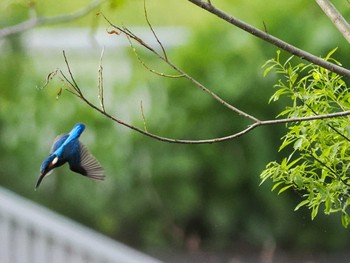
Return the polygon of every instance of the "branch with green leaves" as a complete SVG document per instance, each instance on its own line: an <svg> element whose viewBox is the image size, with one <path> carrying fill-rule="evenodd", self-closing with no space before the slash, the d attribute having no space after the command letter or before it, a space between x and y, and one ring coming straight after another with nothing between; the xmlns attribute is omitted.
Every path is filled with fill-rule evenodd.
<svg viewBox="0 0 350 263"><path fill-rule="evenodd" d="M296 210L304 206L310 209L313 220L321 208L325 214L340 213L343 226L347 227L350 223L350 213L349 209L350 201L350 153L349 149L350 141L350 127L348 115L338 118L331 118L297 122L287 124L288 131L283 137L279 151L284 152L287 156L280 161L271 161L261 175L262 183L270 179L273 183L272 190L279 189L279 194L289 189L293 189L301 193L303 199L296 208ZM276 101L283 97L288 99L290 103L279 115L290 119L302 116L319 116L339 111L347 112L350 108L350 99L349 88L340 76L314 64L305 64L301 63L294 65L291 58L282 63L278 53L277 58L267 61L265 74L273 69L282 77L274 87L278 89L271 98L271 102ZM335 52L335 48L325 59L332 60L331 55Z"/></svg>
<svg viewBox="0 0 350 263"><path fill-rule="evenodd" d="M349 209L350 201L350 151L348 150L350 141L350 129L348 113L350 109L350 98L349 89L341 76L350 78L350 71L330 57L335 51L331 52L323 59L283 41L278 38L267 33L265 24L265 31L260 30L215 7L211 1L195 0L187 0L199 7L215 15L221 19L289 53L309 62L309 64L300 63L294 66L291 61L293 57L284 62L280 62L279 51L276 58L268 61L265 65L265 76L269 71L274 70L282 77L276 85L277 91L271 98L270 102L278 100L282 97L286 97L292 102L277 117L287 117L277 120L259 122L268 125L280 123L285 123L289 131L283 137L279 151L286 151L287 156L281 161L271 161L261 175L262 183L268 180L273 180L272 190L279 189L279 194L290 188L302 193L303 199L295 209L305 206L311 209L311 219L315 218L321 208L325 214L340 213L342 225L347 228L350 224L350 213ZM316 2L348 42L350 38L350 26L341 14L329 0L316 0ZM258 121L251 126L259 125Z"/></svg>

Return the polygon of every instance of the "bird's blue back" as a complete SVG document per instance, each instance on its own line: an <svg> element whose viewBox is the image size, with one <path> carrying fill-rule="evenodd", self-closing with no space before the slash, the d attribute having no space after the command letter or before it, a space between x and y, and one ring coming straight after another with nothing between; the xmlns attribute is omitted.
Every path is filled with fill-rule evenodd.
<svg viewBox="0 0 350 263"><path fill-rule="evenodd" d="M58 157L58 161L56 167L63 165L64 163L68 161L69 157L73 154L73 148L77 148L75 147L69 146L72 142L76 141L75 145L76 144L79 144L78 139L81 134L84 130L85 129L85 125L80 123L77 123L69 133L60 135L55 139L53 144L51 148L49 157L44 161L42 165L41 164L40 172L43 172L49 164L50 163L51 163L54 158Z"/></svg>
<svg viewBox="0 0 350 263"><path fill-rule="evenodd" d="M77 123L70 132L69 134L58 136L55 141L52 147L50 154L54 154L59 157L63 157L62 156L65 150L65 147L70 144L74 141L76 141L85 129L85 125L81 123Z"/></svg>

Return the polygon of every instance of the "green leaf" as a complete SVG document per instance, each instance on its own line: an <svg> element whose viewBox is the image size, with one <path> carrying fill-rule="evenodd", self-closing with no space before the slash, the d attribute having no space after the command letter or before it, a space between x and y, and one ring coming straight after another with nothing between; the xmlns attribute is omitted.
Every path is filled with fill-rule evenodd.
<svg viewBox="0 0 350 263"><path fill-rule="evenodd" d="M317 204L312 207L311 218L312 220L317 216L319 207L319 204Z"/></svg>
<svg viewBox="0 0 350 263"><path fill-rule="evenodd" d="M325 58L323 59L328 60L329 60L333 54L337 51L338 47L335 48L329 52Z"/></svg>
<svg viewBox="0 0 350 263"><path fill-rule="evenodd" d="M290 184L284 187L279 190L278 195L282 193L288 189L294 186L291 184Z"/></svg>
<svg viewBox="0 0 350 263"><path fill-rule="evenodd" d="M307 200L304 200L297 205L294 210L295 211L299 210L301 207L307 205L310 201L306 199Z"/></svg>
<svg viewBox="0 0 350 263"><path fill-rule="evenodd" d="M295 150L299 150L302 146L303 140L304 139L300 138L296 140L293 146L293 147Z"/></svg>
<svg viewBox="0 0 350 263"><path fill-rule="evenodd" d="M279 186L285 182L281 181L276 183L275 183L272 188L271 191L273 191Z"/></svg>
<svg viewBox="0 0 350 263"><path fill-rule="evenodd" d="M312 75L314 80L316 81L320 81L321 79L320 73L318 72L313 72Z"/></svg>
<svg viewBox="0 0 350 263"><path fill-rule="evenodd" d="M328 195L327 198L325 200L325 214L330 214L330 213L332 206L332 202L330 197Z"/></svg>
<svg viewBox="0 0 350 263"><path fill-rule="evenodd" d="M303 158L301 157L298 158L289 163L287 167L289 169L292 167Z"/></svg>
<svg viewBox="0 0 350 263"><path fill-rule="evenodd" d="M290 61L294 58L294 55L291 56L287 59L283 65L286 67Z"/></svg>
<svg viewBox="0 0 350 263"><path fill-rule="evenodd" d="M350 218L348 214L344 213L343 213L341 218L342 222L342 225L346 228L348 227L350 222Z"/></svg>
<svg viewBox="0 0 350 263"><path fill-rule="evenodd" d="M265 78L267 74L274 68L275 68L276 65L274 64L270 66L264 70L263 75Z"/></svg>
<svg viewBox="0 0 350 263"><path fill-rule="evenodd" d="M304 187L304 181L302 176L304 175L302 174L296 174L294 179L294 183L296 184L299 189L302 189L300 188ZM303 170L305 169L304 167ZM302 167L301 165L300 167Z"/></svg>

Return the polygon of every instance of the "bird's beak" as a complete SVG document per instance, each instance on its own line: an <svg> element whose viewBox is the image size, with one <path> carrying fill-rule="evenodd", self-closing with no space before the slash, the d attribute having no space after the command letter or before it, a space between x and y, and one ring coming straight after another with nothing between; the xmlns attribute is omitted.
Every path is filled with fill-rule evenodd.
<svg viewBox="0 0 350 263"><path fill-rule="evenodd" d="M35 188L36 191L37 189L41 183L46 174L47 173L41 173L37 181Z"/></svg>

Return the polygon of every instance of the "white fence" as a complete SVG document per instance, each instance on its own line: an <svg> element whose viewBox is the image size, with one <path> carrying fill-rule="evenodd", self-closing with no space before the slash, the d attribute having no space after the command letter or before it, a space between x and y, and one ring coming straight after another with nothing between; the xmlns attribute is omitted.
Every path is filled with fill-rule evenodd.
<svg viewBox="0 0 350 263"><path fill-rule="evenodd" d="M49 210L23 198L5 189L0 187L0 262L3 263L160 263L160 261L126 246L89 229L64 217L54 213Z"/></svg>

